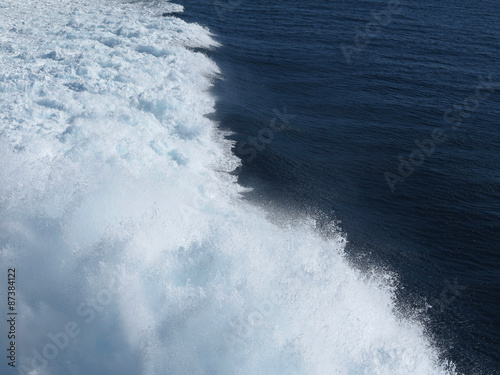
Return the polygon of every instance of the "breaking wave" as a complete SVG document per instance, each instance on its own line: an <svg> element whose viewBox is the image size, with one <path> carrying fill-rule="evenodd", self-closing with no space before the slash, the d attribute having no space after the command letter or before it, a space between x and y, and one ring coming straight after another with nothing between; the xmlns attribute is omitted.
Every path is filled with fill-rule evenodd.
<svg viewBox="0 0 500 375"><path fill-rule="evenodd" d="M231 152L232 144L206 115L214 111L214 99L210 92L213 79L221 73L215 63L198 50L218 47L208 30L167 14L182 11L182 7L168 3L99 1L4 1L0 14L0 135L0 256L2 267L17 268L17 366L12 372L24 374L357 374L450 374L449 365L442 363L420 323L396 315L392 277L381 273L366 274L350 266L343 254L345 239L333 225L328 235L317 233L313 219L272 223L264 211L241 200L242 190L231 173L240 163ZM6 305L1 303L0 312L6 317ZM9 347L2 333L3 347Z"/></svg>

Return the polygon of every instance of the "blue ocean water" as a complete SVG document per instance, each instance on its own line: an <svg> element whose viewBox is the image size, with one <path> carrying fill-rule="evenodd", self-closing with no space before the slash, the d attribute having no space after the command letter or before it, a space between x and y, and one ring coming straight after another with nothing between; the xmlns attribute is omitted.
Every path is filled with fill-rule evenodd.
<svg viewBox="0 0 500 375"><path fill-rule="evenodd" d="M454 360L460 370L468 374L493 374L500 368L500 259L498 251L500 236L500 59L500 6L496 1L467 2L447 1L243 1L185 2L183 18L208 26L223 46L211 54L222 70L225 78L216 84L217 104L215 117L223 127L236 132L231 138L237 141L234 151L243 161L238 182L255 189L246 197L261 204L311 211L319 210L330 220L338 220L347 237L349 257L361 268L376 266L396 272L401 286L398 297L403 307L418 313L445 356Z"/></svg>

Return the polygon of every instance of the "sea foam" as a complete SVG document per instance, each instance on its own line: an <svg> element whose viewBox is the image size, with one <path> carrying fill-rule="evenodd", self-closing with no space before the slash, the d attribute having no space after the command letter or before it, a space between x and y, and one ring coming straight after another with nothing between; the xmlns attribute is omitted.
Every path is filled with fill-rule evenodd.
<svg viewBox="0 0 500 375"><path fill-rule="evenodd" d="M383 273L367 275L350 266L343 256L345 239L333 225L328 235L317 233L313 219L271 223L262 210L241 200L243 190L230 173L240 162L231 152L232 144L206 115L214 111L214 99L210 92L213 79L221 74L215 63L194 47L217 48L217 43L207 29L164 14L182 11L176 4L153 2L4 0L0 6L0 211L0 256L2 268L17 268L17 366L10 373L46 375L91 374L366 374L450 374L418 322L396 316L392 277ZM6 303L1 303L0 313L6 317ZM1 346L7 347L4 333Z"/></svg>

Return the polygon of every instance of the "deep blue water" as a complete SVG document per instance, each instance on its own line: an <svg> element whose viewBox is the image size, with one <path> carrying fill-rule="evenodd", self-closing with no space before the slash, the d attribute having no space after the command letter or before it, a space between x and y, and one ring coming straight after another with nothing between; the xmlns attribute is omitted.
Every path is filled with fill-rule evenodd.
<svg viewBox="0 0 500 375"><path fill-rule="evenodd" d="M219 99L214 117L222 128L233 131L234 151L243 161L238 182L254 189L247 198L260 204L302 210L322 216L327 221L338 220L349 241L348 251L353 263L362 268L376 267L395 272L400 280L398 297L402 311L422 318L444 356L453 360L465 374L494 374L500 367L500 256L498 252L500 229L500 53L500 4L495 1L460 2L455 0L410 2L289 0L243 1L196 1L180 1L186 8L182 18L208 27L223 46L209 53L223 71L214 91Z"/></svg>

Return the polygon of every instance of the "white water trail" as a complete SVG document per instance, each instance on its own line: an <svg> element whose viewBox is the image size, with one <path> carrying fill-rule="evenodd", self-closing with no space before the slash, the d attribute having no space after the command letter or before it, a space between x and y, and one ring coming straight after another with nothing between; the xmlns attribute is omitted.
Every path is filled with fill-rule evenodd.
<svg viewBox="0 0 500 375"><path fill-rule="evenodd" d="M240 200L241 188L230 173L240 162L231 152L231 144L205 115L214 110L214 99L210 93L212 78L220 73L215 63L192 47L212 48L218 46L207 29L172 17L159 17L161 13L182 11L180 6L167 3L122 3L114 1L3 1L0 5L0 241L1 274L15 266L17 275L17 361L15 370L3 365L2 372L37 375L100 374L344 374L352 375L449 374L418 322L398 318L394 312L394 295L389 275L366 275L349 266L343 255L345 241L333 227L327 239L316 232L314 220L279 226L268 221L263 211ZM1 332L2 348L8 347L5 333ZM6 303L1 303L0 315L6 317Z"/></svg>

